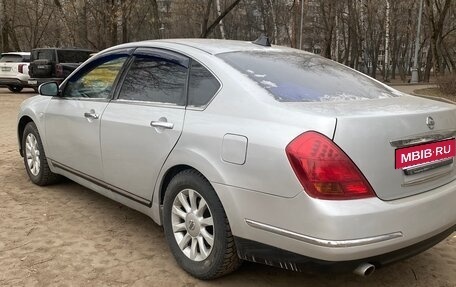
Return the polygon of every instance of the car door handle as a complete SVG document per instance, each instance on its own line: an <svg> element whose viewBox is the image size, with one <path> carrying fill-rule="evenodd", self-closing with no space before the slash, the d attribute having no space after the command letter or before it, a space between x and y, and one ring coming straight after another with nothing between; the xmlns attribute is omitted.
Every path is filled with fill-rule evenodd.
<svg viewBox="0 0 456 287"><path fill-rule="evenodd" d="M156 127L168 129L172 129L174 128L174 124L169 122L163 121L153 121L149 124L153 127Z"/></svg>
<svg viewBox="0 0 456 287"><path fill-rule="evenodd" d="M99 117L99 115L94 112L96 111L92 110L89 112L84 113L84 117L88 119L98 119Z"/></svg>

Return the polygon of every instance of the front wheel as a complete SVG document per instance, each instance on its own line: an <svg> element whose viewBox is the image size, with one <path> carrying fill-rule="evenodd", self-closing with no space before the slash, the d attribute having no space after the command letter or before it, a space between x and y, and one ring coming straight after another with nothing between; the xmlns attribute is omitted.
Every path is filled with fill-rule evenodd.
<svg viewBox="0 0 456 287"><path fill-rule="evenodd" d="M241 262L237 254L233 236L225 213L221 203L211 185L201 174L194 170L185 170L176 175L168 185L164 200L164 227L166 239L177 262L182 268L193 276L202 279L213 279L227 274L235 270L240 266Z"/></svg>
<svg viewBox="0 0 456 287"><path fill-rule="evenodd" d="M33 122L29 122L25 127L23 134L22 141L22 150L24 154L24 164L28 175L32 182L36 184L41 186L48 185L54 183L59 180L59 176L51 171L48 164L45 154L40 136L38 130L36 126Z"/></svg>
<svg viewBox="0 0 456 287"><path fill-rule="evenodd" d="M9 85L8 88L11 92L16 93L20 93L23 89L23 87L18 85Z"/></svg>

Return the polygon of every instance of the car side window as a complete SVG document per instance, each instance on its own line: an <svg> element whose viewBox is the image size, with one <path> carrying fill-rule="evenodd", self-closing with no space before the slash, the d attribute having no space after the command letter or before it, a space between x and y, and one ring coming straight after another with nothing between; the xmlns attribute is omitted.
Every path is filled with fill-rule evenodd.
<svg viewBox="0 0 456 287"><path fill-rule="evenodd" d="M212 98L219 89L220 88L220 84L213 74L202 65L196 61L193 60L191 65L189 82L188 101L188 106L199 107L207 105Z"/></svg>
<svg viewBox="0 0 456 287"><path fill-rule="evenodd" d="M95 98L104 99L109 98L116 78L127 58L126 54L118 57L109 57L98 62L96 64L90 65L88 69L77 74L68 80L63 92L63 97L72 98Z"/></svg>
<svg viewBox="0 0 456 287"><path fill-rule="evenodd" d="M186 86L188 69L177 62L167 59L145 55L138 55L132 63L126 76L123 82L121 90L119 95L119 99L126 100L150 102L171 104L178 105L185 105L186 97Z"/></svg>

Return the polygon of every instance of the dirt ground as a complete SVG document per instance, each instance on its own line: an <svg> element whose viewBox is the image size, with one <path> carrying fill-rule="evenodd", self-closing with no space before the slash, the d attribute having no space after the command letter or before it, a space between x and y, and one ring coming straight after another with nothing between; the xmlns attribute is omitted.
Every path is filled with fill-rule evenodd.
<svg viewBox="0 0 456 287"><path fill-rule="evenodd" d="M213 281L205 282L192 278L177 266L166 245L162 229L145 216L72 182L68 182L44 188L33 185L29 180L24 169L22 159L18 152L16 136L16 117L20 102L34 94L30 93L13 94L5 89L0 90L0 286L237 286L370 286L456 286L456 233L435 247L415 257L376 271L372 276L364 278L349 274L340 275L296 273L246 262L237 273Z"/></svg>

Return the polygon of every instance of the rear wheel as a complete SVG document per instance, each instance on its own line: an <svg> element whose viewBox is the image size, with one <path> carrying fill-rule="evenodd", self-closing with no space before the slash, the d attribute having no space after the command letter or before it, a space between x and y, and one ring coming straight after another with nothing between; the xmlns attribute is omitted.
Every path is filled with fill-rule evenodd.
<svg viewBox="0 0 456 287"><path fill-rule="evenodd" d="M33 122L29 122L26 126L23 133L22 144L22 150L24 154L24 164L28 175L32 182L36 184L41 186L48 185L54 183L60 179L60 176L52 172L49 167L48 164L43 147L42 142L40 137L36 126Z"/></svg>
<svg viewBox="0 0 456 287"><path fill-rule="evenodd" d="M185 170L176 175L167 186L164 202L164 227L166 239L177 262L182 268L193 276L202 279L213 279L227 274L235 270L240 266L241 262L237 254L233 236L225 213L221 203L211 185L201 174L194 170Z"/></svg>
<svg viewBox="0 0 456 287"><path fill-rule="evenodd" d="M20 93L23 89L23 87L18 85L9 85L8 88L11 92L16 93Z"/></svg>

